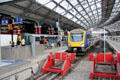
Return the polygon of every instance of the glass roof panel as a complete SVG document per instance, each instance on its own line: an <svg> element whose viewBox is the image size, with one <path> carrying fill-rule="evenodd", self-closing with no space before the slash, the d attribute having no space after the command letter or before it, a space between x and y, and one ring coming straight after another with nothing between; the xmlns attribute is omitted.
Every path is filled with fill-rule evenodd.
<svg viewBox="0 0 120 80"><path fill-rule="evenodd" d="M76 17L80 18L82 16L79 14L77 14Z"/></svg>
<svg viewBox="0 0 120 80"><path fill-rule="evenodd" d="M86 12L90 12L90 8L88 6L86 9Z"/></svg>
<svg viewBox="0 0 120 80"><path fill-rule="evenodd" d="M96 8L95 4L94 6L93 4L91 7L92 10L95 10Z"/></svg>
<svg viewBox="0 0 120 80"><path fill-rule="evenodd" d="M74 17L72 20L75 22L78 20Z"/></svg>
<svg viewBox="0 0 120 80"><path fill-rule="evenodd" d="M120 5L120 0L115 0L115 3L113 8L112 11L110 18L111 19L117 15L119 11Z"/></svg>
<svg viewBox="0 0 120 80"><path fill-rule="evenodd" d="M86 11L84 11L79 12L83 15L87 14L84 12Z"/></svg>
<svg viewBox="0 0 120 80"><path fill-rule="evenodd" d="M87 4L87 1L86 0L82 0L84 1L80 3L83 5Z"/></svg>
<svg viewBox="0 0 120 80"><path fill-rule="evenodd" d="M37 0L35 1L39 1L39 3L43 4L47 7L51 9L54 9L54 11L60 14L69 19L70 19L75 22L80 24L82 23L84 26L84 23L86 24L88 25L90 23L92 26L91 19L95 19L92 21L94 24L95 20L96 20L100 19L102 15L101 10L102 12L101 7L101 0L79 0L79 3L78 1L78 0L67 0L71 3L69 3L65 0ZM71 6L73 5L76 9L75 9ZM56 5L57 2L59 5ZM82 21L84 22L83 24L81 21ZM80 1L81 5L79 4ZM78 19L82 20L80 21ZM62 8L63 6L63 10ZM71 15L72 14L74 15Z"/></svg>
<svg viewBox="0 0 120 80"><path fill-rule="evenodd" d="M68 13L64 16L67 17L69 19L71 19L73 16Z"/></svg>
<svg viewBox="0 0 120 80"><path fill-rule="evenodd" d="M75 15L77 14L76 10L75 9L71 9L70 12Z"/></svg>
<svg viewBox="0 0 120 80"><path fill-rule="evenodd" d="M83 17L80 18L83 22L84 18Z"/></svg>
<svg viewBox="0 0 120 80"><path fill-rule="evenodd" d="M71 2L73 6L74 4L74 6L78 4L77 0L69 0L70 2L70 4Z"/></svg>
<svg viewBox="0 0 120 80"><path fill-rule="evenodd" d="M43 4L43 5L48 3L52 0L36 0L36 2Z"/></svg>
<svg viewBox="0 0 120 80"><path fill-rule="evenodd" d="M98 8L101 7L101 3L99 2L96 4Z"/></svg>
<svg viewBox="0 0 120 80"><path fill-rule="evenodd" d="M61 7L58 6L58 7L53 10L57 12L60 14L65 13L65 9L64 11Z"/></svg>
<svg viewBox="0 0 120 80"><path fill-rule="evenodd" d="M88 7L88 4L84 4L83 7L86 8Z"/></svg>
<svg viewBox="0 0 120 80"><path fill-rule="evenodd" d="M93 2L93 0L89 0L89 3Z"/></svg>
<svg viewBox="0 0 120 80"><path fill-rule="evenodd" d="M77 23L80 24L82 22L78 20Z"/></svg>
<svg viewBox="0 0 120 80"><path fill-rule="evenodd" d="M67 3L68 2L64 0L62 3L59 4L64 7L66 9L68 9L66 10L73 8Z"/></svg>
<svg viewBox="0 0 120 80"><path fill-rule="evenodd" d="M94 3L94 1L92 0L91 2L88 0L90 5L93 5Z"/></svg>
<svg viewBox="0 0 120 80"><path fill-rule="evenodd" d="M49 9L53 9L56 5L55 3L51 2L47 4L46 3L46 7L51 8Z"/></svg>
<svg viewBox="0 0 120 80"><path fill-rule="evenodd" d="M77 5L76 8L78 11L82 11L84 9L79 5Z"/></svg>
<svg viewBox="0 0 120 80"><path fill-rule="evenodd" d="M54 0L55 2L59 3L63 0Z"/></svg>

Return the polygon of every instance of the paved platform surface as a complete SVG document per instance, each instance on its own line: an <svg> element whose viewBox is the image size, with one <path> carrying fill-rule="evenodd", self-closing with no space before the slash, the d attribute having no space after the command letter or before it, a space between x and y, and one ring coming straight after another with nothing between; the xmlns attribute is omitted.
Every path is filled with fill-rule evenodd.
<svg viewBox="0 0 120 80"><path fill-rule="evenodd" d="M90 75L92 64L94 62L86 61L81 61L79 65L69 74L62 80L90 80L89 76L90 78L89 74Z"/></svg>
<svg viewBox="0 0 120 80"><path fill-rule="evenodd" d="M113 46L113 50L114 48L116 52L120 52L120 42L118 42L106 39L108 40L105 40L109 43L112 48Z"/></svg>
<svg viewBox="0 0 120 80"><path fill-rule="evenodd" d="M26 65L27 65L31 62L29 61L25 61L23 62L13 63L8 65L4 65L6 64L5 62L3 67L2 65L0 68L0 76L4 74L5 73L12 71L15 71L13 70L18 69L25 66Z"/></svg>
<svg viewBox="0 0 120 80"><path fill-rule="evenodd" d="M19 76L18 77L18 80L24 80L32 75L31 72L30 68L29 70L27 68L33 67L31 68L33 68L33 72L35 73L39 70L39 66L38 62L39 62L47 57L50 52L54 52L52 53L57 52L63 52L67 49L66 45L65 47L60 47L49 49L47 49L41 52L41 50L38 55L37 53L35 58L31 58L30 56L30 58L23 61L24 62L15 63L11 65L12 64L8 65L6 64L8 63L2 63L3 66L0 67L0 73L1 71L0 76L0 80L5 77L8 76L10 76L12 74L17 73L15 72L20 72L21 70L22 72L14 75L12 75L13 78L9 77L4 80L17 80L15 79L15 75ZM26 70L23 69L27 69L28 70ZM22 70L24 70L25 71L23 71Z"/></svg>
<svg viewBox="0 0 120 80"><path fill-rule="evenodd" d="M6 66L10 65L12 63L5 63L1 61L0 62L0 68Z"/></svg>

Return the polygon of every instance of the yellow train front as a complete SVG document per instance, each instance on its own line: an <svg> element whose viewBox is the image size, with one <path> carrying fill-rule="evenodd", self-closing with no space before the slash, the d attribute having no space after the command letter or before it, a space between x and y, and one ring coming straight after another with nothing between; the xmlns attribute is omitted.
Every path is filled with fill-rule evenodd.
<svg viewBox="0 0 120 80"><path fill-rule="evenodd" d="M84 55L87 47L88 47L88 41L89 37L90 37L86 31L78 29L79 30L73 30L69 32L68 37L68 52L74 52L78 53L75 55ZM76 51L77 51L78 52L76 52Z"/></svg>

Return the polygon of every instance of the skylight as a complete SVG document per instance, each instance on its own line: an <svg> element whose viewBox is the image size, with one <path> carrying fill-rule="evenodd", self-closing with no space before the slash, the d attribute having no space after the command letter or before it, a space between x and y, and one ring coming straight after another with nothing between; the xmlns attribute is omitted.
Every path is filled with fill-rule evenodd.
<svg viewBox="0 0 120 80"><path fill-rule="evenodd" d="M101 18L101 0L36 0L36 1L45 6L53 10L61 15L62 15L67 18L75 22L75 23L80 24L80 25L85 27L86 24L88 27L92 25L94 25L90 22L94 22L92 23L97 24L96 22ZM92 24L90 25L88 24L90 23ZM79 4L80 3L82 4ZM73 6L75 7L72 7Z"/></svg>

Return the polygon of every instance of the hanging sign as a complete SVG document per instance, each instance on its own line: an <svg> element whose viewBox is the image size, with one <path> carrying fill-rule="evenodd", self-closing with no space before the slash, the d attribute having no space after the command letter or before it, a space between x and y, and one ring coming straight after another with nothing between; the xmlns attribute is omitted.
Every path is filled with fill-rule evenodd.
<svg viewBox="0 0 120 80"><path fill-rule="evenodd" d="M8 20L3 19L2 21L1 19L1 24L3 25L7 25L8 24Z"/></svg>
<svg viewBox="0 0 120 80"><path fill-rule="evenodd" d="M23 18L22 18L19 17L15 19L15 24L23 24Z"/></svg>

